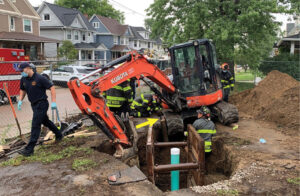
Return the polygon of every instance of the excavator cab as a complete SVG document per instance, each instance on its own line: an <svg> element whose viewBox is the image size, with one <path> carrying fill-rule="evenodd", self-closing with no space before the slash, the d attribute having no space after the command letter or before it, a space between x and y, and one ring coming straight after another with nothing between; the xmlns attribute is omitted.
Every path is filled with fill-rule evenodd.
<svg viewBox="0 0 300 196"><path fill-rule="evenodd" d="M194 41L181 44L169 48L171 59L172 70L173 76L173 82L174 84L180 92L182 96L186 97L205 96L203 95L214 93L221 89L221 85L220 80L216 71L218 68L215 49L214 45L207 39L194 40Z"/></svg>

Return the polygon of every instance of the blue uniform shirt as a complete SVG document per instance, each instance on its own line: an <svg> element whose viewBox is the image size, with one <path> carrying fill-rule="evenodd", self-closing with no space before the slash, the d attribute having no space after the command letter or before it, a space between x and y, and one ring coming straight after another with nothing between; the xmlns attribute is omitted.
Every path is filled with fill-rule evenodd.
<svg viewBox="0 0 300 196"><path fill-rule="evenodd" d="M20 89L26 91L28 98L32 105L42 100L47 100L46 90L51 88L53 85L53 83L45 77L40 75L41 74L34 73L32 77L22 77L20 83Z"/></svg>

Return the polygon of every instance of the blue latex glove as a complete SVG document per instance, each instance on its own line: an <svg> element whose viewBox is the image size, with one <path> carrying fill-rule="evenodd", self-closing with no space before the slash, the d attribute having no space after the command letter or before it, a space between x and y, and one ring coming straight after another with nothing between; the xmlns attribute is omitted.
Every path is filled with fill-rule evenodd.
<svg viewBox="0 0 300 196"><path fill-rule="evenodd" d="M51 108L52 110L57 109L57 104L54 102L51 103Z"/></svg>
<svg viewBox="0 0 300 196"><path fill-rule="evenodd" d="M18 110L21 110L22 102L20 99L18 102Z"/></svg>

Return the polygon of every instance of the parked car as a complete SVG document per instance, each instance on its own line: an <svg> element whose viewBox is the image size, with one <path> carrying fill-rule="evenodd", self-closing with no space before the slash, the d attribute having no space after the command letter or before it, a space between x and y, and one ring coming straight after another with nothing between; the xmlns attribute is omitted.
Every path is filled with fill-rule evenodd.
<svg viewBox="0 0 300 196"><path fill-rule="evenodd" d="M97 69L98 69L103 67L99 64L95 63L91 63L83 65L85 67Z"/></svg>
<svg viewBox="0 0 300 196"><path fill-rule="evenodd" d="M69 81L76 79L79 79L83 77L96 69L92 68L88 68L84 66L62 66L58 68L57 68L52 71L52 80L54 83L55 84L59 84L64 85ZM90 77L81 82L88 83L98 78L100 76L96 75L94 75ZM50 70L46 70L41 73L41 75L42 75L49 79L50 79Z"/></svg>

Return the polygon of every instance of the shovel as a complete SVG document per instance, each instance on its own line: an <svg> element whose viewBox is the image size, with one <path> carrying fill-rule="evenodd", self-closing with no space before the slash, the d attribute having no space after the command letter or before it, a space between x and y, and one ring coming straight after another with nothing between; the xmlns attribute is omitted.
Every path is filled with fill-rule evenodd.
<svg viewBox="0 0 300 196"><path fill-rule="evenodd" d="M61 122L59 115L59 113L58 108L54 109L56 110L56 114L57 120L59 124L58 128L61 132L69 126L69 124L64 122Z"/></svg>
<svg viewBox="0 0 300 196"><path fill-rule="evenodd" d="M8 90L7 83L3 83L5 84L3 85L6 92L7 97L8 97L10 104L15 120L19 131L19 135L22 141L26 143L28 143L26 139L22 134L20 125L18 120L16 114L14 107L12 103L12 101Z"/></svg>

